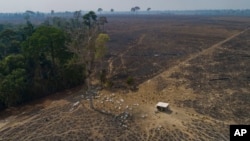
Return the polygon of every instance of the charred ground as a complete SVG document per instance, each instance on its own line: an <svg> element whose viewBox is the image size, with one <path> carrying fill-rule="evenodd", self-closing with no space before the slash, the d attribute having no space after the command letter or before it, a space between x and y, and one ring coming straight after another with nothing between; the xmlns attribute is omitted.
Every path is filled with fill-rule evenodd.
<svg viewBox="0 0 250 141"><path fill-rule="evenodd" d="M250 30L246 28L250 23L250 19L245 17L222 17L200 16L145 16L133 15L131 16L114 16L108 17L109 21L105 28L111 39L108 54L105 59L114 87L109 90L100 90L95 100L96 111L90 109L88 103L81 88L66 91L46 98L40 101L19 108L9 109L1 113L0 128L0 140L100 140L215 140L229 140L229 124L249 124L250 90L250 67L250 42L249 38ZM154 105L159 101L170 102L171 114L155 113ZM133 77L137 91L129 91L126 82L127 77Z"/></svg>

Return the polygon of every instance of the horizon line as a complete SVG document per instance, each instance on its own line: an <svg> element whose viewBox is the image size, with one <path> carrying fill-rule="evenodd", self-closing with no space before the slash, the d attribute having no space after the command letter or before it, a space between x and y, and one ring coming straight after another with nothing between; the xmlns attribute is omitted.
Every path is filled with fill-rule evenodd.
<svg viewBox="0 0 250 141"><path fill-rule="evenodd" d="M177 11L219 11L217 10L221 11L226 10L241 11L250 10L250 8L244 9L235 9L230 8L226 9L187 9L179 10L181 9L177 10L179 9L173 10L149 10L152 12L164 12L168 11L166 12ZM0 14L10 14L14 13L12 14L21 13L26 13L26 11L31 11L35 13L51 13L51 12L53 9L50 12L40 11L27 10L20 12L21 11L17 12L19 11L13 12L0 12ZM66 10L64 11L55 11L53 12L58 13L71 12L80 11L84 12L93 11L97 13L99 12L96 10ZM116 11L115 8L113 13L118 12L132 12L129 10L122 10ZM109 10L104 10L101 12L112 12ZM139 10L139 12L147 12L147 10Z"/></svg>

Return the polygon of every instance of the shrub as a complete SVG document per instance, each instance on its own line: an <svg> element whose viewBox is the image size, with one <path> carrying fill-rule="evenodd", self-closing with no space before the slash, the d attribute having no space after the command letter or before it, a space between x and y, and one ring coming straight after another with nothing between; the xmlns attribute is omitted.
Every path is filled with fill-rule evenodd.
<svg viewBox="0 0 250 141"><path fill-rule="evenodd" d="M134 78L130 76L126 79L128 80L125 82L129 85L132 85L134 82Z"/></svg>
<svg viewBox="0 0 250 141"><path fill-rule="evenodd" d="M113 88L111 87L115 84L110 80L107 80L105 83L105 87L108 88Z"/></svg>

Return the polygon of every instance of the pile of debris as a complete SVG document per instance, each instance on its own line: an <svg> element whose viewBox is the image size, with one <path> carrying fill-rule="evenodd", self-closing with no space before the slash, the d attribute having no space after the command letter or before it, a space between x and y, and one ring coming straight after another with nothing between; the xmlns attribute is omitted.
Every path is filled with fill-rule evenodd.
<svg viewBox="0 0 250 141"><path fill-rule="evenodd" d="M132 114L131 114L128 112L124 112L114 117L114 122L115 120L117 124L118 123L119 126L124 128L127 129L128 127L129 120L132 120Z"/></svg>

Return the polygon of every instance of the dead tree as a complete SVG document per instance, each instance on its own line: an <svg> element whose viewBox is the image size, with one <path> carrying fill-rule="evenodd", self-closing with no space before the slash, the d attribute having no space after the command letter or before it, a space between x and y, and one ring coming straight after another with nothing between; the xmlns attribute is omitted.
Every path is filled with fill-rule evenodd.
<svg viewBox="0 0 250 141"><path fill-rule="evenodd" d="M85 76L85 83L87 88L87 92L85 93L89 94L90 103L90 107L93 109L94 108L93 103L93 96L91 91L92 87L91 80L91 76L94 71L94 64L97 58L96 55L102 53L98 52L98 49L96 48L106 43L107 40L103 41L102 43L98 43L98 41L101 35L103 36L104 35L108 37L109 36L105 34L101 34L98 22L97 23L97 18L96 14L92 11L90 11L90 12L86 14L80 19L81 17L79 12L75 13L74 19L72 19L72 24L68 29L68 33L70 37L70 40L67 45L70 51L75 54L77 59L76 63L85 66L84 72ZM101 50L100 48L99 51Z"/></svg>

